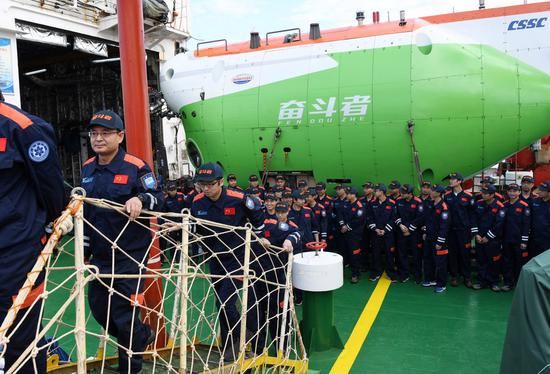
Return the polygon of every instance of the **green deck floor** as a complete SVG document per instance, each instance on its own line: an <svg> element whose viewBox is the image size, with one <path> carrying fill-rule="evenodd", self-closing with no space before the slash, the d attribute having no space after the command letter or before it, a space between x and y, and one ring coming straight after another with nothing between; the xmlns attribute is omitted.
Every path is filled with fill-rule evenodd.
<svg viewBox="0 0 550 374"><path fill-rule="evenodd" d="M514 293L494 293L488 290L474 291L461 286L456 288L449 287L444 294L435 294L431 288L426 289L411 282L403 284L392 284L389 289L377 318L372 327L352 368L352 373L497 373L499 366L509 310ZM375 285L364 276L359 284L353 286L348 282L335 293L335 324L344 341L348 339L355 324ZM323 352L316 352L310 355L310 368L324 373L328 373L339 354L339 350L335 349Z"/></svg>

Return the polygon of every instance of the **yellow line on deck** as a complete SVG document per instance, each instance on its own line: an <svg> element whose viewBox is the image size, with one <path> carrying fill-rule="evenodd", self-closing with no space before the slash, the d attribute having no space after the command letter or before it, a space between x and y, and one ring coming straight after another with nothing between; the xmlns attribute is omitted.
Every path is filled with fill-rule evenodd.
<svg viewBox="0 0 550 374"><path fill-rule="evenodd" d="M361 348L378 314L391 282L384 273L378 282L366 305L341 353L332 367L330 373L333 374L346 373L350 371Z"/></svg>

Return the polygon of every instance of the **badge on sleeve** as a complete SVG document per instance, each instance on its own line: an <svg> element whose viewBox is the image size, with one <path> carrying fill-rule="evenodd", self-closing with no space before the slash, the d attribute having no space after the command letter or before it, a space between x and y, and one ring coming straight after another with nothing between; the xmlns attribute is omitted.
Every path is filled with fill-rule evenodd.
<svg viewBox="0 0 550 374"><path fill-rule="evenodd" d="M157 181L153 173L151 172L146 174L140 178L142 185L146 190L151 189L156 189L157 187Z"/></svg>
<svg viewBox="0 0 550 374"><path fill-rule="evenodd" d="M246 199L246 203L245 203L247 208L251 210L254 210L256 206L254 199L249 196L247 196Z"/></svg>
<svg viewBox="0 0 550 374"><path fill-rule="evenodd" d="M506 217L505 216L505 210L503 209L502 208L499 212L499 216L502 218Z"/></svg>
<svg viewBox="0 0 550 374"><path fill-rule="evenodd" d="M447 220L449 216L448 212L443 212L442 214L442 218L443 220Z"/></svg>
<svg viewBox="0 0 550 374"><path fill-rule="evenodd" d="M326 211L324 210L322 211L321 212L322 217L326 217Z"/></svg>
<svg viewBox="0 0 550 374"><path fill-rule="evenodd" d="M28 151L29 158L33 161L39 163L45 161L49 154L49 147L46 142L38 140L32 143L29 148Z"/></svg>
<svg viewBox="0 0 550 374"><path fill-rule="evenodd" d="M288 223L284 222L279 222L279 226L278 224L280 230L283 231L287 231L289 230L289 226Z"/></svg>
<svg viewBox="0 0 550 374"><path fill-rule="evenodd" d="M363 209L359 209L357 212L357 217L361 217L363 214Z"/></svg>
<svg viewBox="0 0 550 374"><path fill-rule="evenodd" d="M525 208L525 214L526 216L530 216L530 209L529 208Z"/></svg>
<svg viewBox="0 0 550 374"><path fill-rule="evenodd" d="M418 207L418 211L421 212L423 212L424 208L423 209L423 204L420 204Z"/></svg>

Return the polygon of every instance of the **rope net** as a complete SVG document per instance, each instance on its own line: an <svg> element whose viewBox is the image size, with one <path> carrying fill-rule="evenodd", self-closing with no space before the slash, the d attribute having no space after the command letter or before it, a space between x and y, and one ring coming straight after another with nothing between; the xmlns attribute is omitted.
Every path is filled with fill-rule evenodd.
<svg viewBox="0 0 550 374"><path fill-rule="evenodd" d="M234 227L195 218L185 211L180 214L143 211L138 219L130 219L121 205L113 202L74 195L65 216L74 215L74 235L59 240L61 234L55 230L47 244L10 310L0 329L0 344L9 351L10 340L18 333L31 310L39 309L41 328L37 328L35 338L10 368L4 368L4 373L23 373L29 367L39 374L37 361L41 353L47 352L47 371L54 373L105 373L116 372L135 373L140 364L142 372L173 373L195 373L206 372L227 373L248 371L302 373L307 372L307 359L299 331L292 295L292 254L277 247L264 247L250 227ZM106 210L126 217L124 228L114 236L106 234L84 217L83 210L90 207ZM128 233L137 225L147 232L148 246L139 250L124 247ZM102 258L88 258L91 235L109 243L110 253ZM23 302L39 274L44 276L44 290L29 308L22 308ZM6 350L0 351L0 365ZM231 247L226 242L236 243L235 237L239 245Z"/></svg>

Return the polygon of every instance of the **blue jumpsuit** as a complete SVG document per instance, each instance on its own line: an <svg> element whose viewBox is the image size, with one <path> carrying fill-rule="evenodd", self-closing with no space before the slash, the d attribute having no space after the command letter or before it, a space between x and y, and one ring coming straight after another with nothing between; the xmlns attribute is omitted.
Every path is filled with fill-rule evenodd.
<svg viewBox="0 0 550 374"><path fill-rule="evenodd" d="M529 204L522 199L518 199L514 204L507 200L504 204L506 212L503 229L503 246L502 250L503 256L502 268L503 272L504 284L510 287L514 286L518 279L522 267L527 261L529 254L527 248L521 250L521 244L527 245L529 240L529 236L531 217Z"/></svg>
<svg viewBox="0 0 550 374"><path fill-rule="evenodd" d="M56 151L56 142L53 127L41 119L25 112L14 106L0 101L0 270L0 322L4 319L13 302L12 297L16 295L26 279L28 273L34 265L45 242L45 226L59 216L63 208L64 198L63 178ZM11 338L5 354L6 368L9 368L28 346L35 337L40 318L41 301L36 303L18 330ZM34 373L33 361L35 361L39 374L46 373L46 357L45 350L41 350L35 360L29 360L19 373ZM35 284L34 291L24 304L27 308L40 295L45 275L41 274ZM18 314L13 326L18 325L27 310L22 308ZM45 344L42 339L37 345Z"/></svg>
<svg viewBox="0 0 550 374"><path fill-rule="evenodd" d="M499 283L501 252L501 246L503 234L502 230L506 212L502 203L495 199L490 205L482 200L476 202L472 218L472 234L487 238L488 242L484 244L476 243L476 252L478 260L479 272L479 281L482 286L493 286Z"/></svg>
<svg viewBox="0 0 550 374"><path fill-rule="evenodd" d="M141 274L138 263L147 264L148 258L148 249L153 237L149 228L149 220L139 220L141 225L134 221L125 227L128 221L126 216L114 211L85 204L84 217L95 226L98 231L113 241L125 230L116 243L120 249L112 250L110 242L88 226L84 226L85 244L91 257L91 264L96 265L102 274ZM103 198L122 204L131 198L140 195L143 199L143 209L154 210L162 210L164 197L150 168L144 161L126 153L121 147L114 159L108 165L100 165L94 157L85 162L82 169L81 183L86 192L86 196L92 198ZM98 281L90 282L88 294L90 308L94 317L109 333L117 338L120 345L124 347L131 347L133 352L143 351L152 331L139 318L139 308L128 299L139 301L142 297L143 281L136 279L114 279L112 288L124 296L114 293L110 297L109 289ZM125 350L119 347L119 371L123 373L136 373L141 370L142 360L141 355L133 355L130 359ZM105 283L110 284L111 280L104 279ZM107 313L110 300L110 314ZM123 254L120 250L125 251L128 255ZM112 265L114 253L114 269Z"/></svg>
<svg viewBox="0 0 550 374"><path fill-rule="evenodd" d="M399 226L401 224L407 227L417 219L417 218L423 211L422 201L418 198L414 197L409 200L401 197L396 202L397 207L396 212L397 219L396 220L397 242L398 240L397 250L398 254L397 258L398 262L398 270L400 279L403 280L409 277L409 266L408 257L410 254L413 258L413 272L418 280L422 270L419 266L418 265L419 254L418 243L418 236L417 232L410 232L410 235L405 236ZM421 259L420 261L420 266L421 268Z"/></svg>
<svg viewBox="0 0 550 374"><path fill-rule="evenodd" d="M194 198L191 209L191 213L194 217L233 226L244 227L248 221L253 225L255 232L259 235L263 234L264 224L264 213L261 208L261 204L258 199L248 196L241 192L229 189L224 187L218 200L212 201L201 192ZM242 275L242 267L244 263L245 243L245 231L233 232L226 229L212 226L197 225L197 235L210 235L202 239L201 245L207 254L216 254L208 259L211 274L224 276L229 275ZM216 302L219 312L218 319L220 324L222 347L223 352L232 354L234 358L238 357L240 333L240 313L237 307L239 296L240 282L234 278L213 278L212 282L214 286L216 295ZM211 237L212 232L222 233L218 236Z"/></svg>
<svg viewBox="0 0 550 374"><path fill-rule="evenodd" d="M532 221L530 241L530 250L534 253L529 253L530 257L536 256L549 249L550 249L550 200L545 201L541 198L534 198L531 203L531 219Z"/></svg>
<svg viewBox="0 0 550 374"><path fill-rule="evenodd" d="M372 202L367 213L367 225L372 232L372 246L373 254L372 258L373 262L372 267L372 277L380 276L382 272L382 256L384 255L386 260L385 267L386 273L391 279L396 279L395 242L394 232L396 216L396 212L395 201L387 197L383 202L377 199ZM375 229L384 230L384 236L377 235Z"/></svg>

